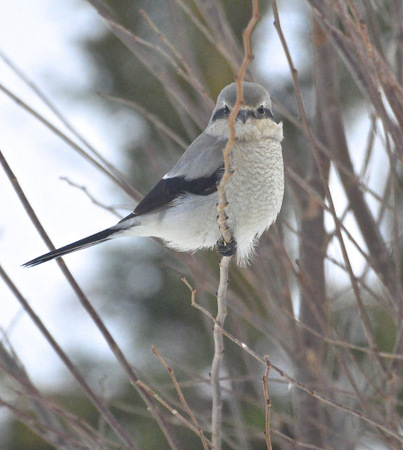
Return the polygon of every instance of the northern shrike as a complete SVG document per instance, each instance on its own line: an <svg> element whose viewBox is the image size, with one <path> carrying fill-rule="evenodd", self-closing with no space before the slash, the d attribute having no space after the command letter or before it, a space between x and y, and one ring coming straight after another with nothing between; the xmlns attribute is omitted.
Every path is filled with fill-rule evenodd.
<svg viewBox="0 0 403 450"><path fill-rule="evenodd" d="M259 237L275 220L281 208L284 189L284 176L281 143L283 138L282 123L276 124L272 117L270 95L260 84L243 82L243 101L235 122L235 132L236 140L231 150L230 162L233 173L224 187L228 204L226 208L227 224L234 239L233 246L225 246L221 237L217 221L218 184L224 172L223 149L230 135L228 119L237 97L235 82L227 86L219 94L214 112L205 130L191 144L173 168L169 171L137 206L134 211L114 226L27 262L23 266L30 267L113 238L126 235L161 238L168 246L180 251L192 251L216 247L220 254L228 255L236 251L237 263L244 264L249 260Z"/></svg>

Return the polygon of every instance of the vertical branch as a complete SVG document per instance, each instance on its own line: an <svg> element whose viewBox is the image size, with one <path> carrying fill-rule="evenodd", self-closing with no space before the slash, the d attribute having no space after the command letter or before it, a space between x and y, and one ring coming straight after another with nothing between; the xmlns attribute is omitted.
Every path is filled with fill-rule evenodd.
<svg viewBox="0 0 403 450"><path fill-rule="evenodd" d="M224 324L227 313L226 301L226 297L228 282L228 270L231 257L222 257L220 264L220 279L217 297L217 307L218 309L213 331L214 347L214 354L211 371L212 399L212 439L213 447L217 450L221 449L221 435L222 413L222 396L220 380L220 372L224 351L223 335L220 329Z"/></svg>
<svg viewBox="0 0 403 450"><path fill-rule="evenodd" d="M237 90L237 98L228 120L230 136L223 150L224 166L224 174L217 188L219 196L219 201L217 206L218 222L222 236L225 242L229 243L233 239L226 224L227 218L225 212L227 202L225 192L225 186L232 175L232 172L230 160L231 150L236 140L235 131L235 121L243 101L242 83L247 69L250 63L253 59L250 40L251 34L259 19L258 0L253 0L253 6L252 17L243 33L243 43L245 52L243 61L235 79Z"/></svg>
<svg viewBox="0 0 403 450"><path fill-rule="evenodd" d="M253 55L251 49L250 37L255 26L259 19L259 15L258 0L252 0L252 16L246 28L243 33L244 57L243 61L235 79L237 88L237 99L228 120L230 137L226 145L223 150L224 168L224 174L217 188L219 197L217 208L217 212L218 216L217 220L221 234L225 243L230 243L233 239L230 231L227 225L227 217L225 210L227 203L225 191L225 187L232 174L231 164L230 160L231 154L231 150L236 140L235 131L235 121L243 101L242 82L249 64L253 60ZM214 340L214 354L211 373L212 397L212 442L215 449L220 450L221 446L222 402L220 379L220 372L224 350L223 336L221 331L227 314L226 296L228 281L228 270L231 257L222 257L220 264L220 276L219 287L217 295L217 307L218 311L216 320L214 324L213 336Z"/></svg>
<svg viewBox="0 0 403 450"><path fill-rule="evenodd" d="M197 421L195 416L188 404L182 392L173 370L164 360L158 352L154 346L152 346L152 350L155 355L159 360L170 376L177 392L180 401L190 418L197 431L202 443L204 450L208 450L208 442L204 435L203 430Z"/></svg>
<svg viewBox="0 0 403 450"><path fill-rule="evenodd" d="M271 440L270 433L270 414L271 402L268 391L268 381L271 365L269 360L267 356L265 356L266 366L267 364L266 372L263 378L263 387L266 406L266 410L265 433L267 450L272 450Z"/></svg>
<svg viewBox="0 0 403 450"><path fill-rule="evenodd" d="M306 181L319 198L308 191L297 189L295 191L300 208L299 224L300 228L299 251L299 268L303 281L300 285L300 315L299 319L304 326L317 330L326 336L326 286L324 261L327 236L324 224L324 211L321 205L325 198L325 191L319 173L319 165L327 181L329 173L330 163L329 157L321 152L318 156L318 164L315 164L312 155L308 154L310 165L309 173L305 175ZM323 125L323 117L329 72L334 69L326 57L329 50L329 43L318 25L315 21L313 25L312 39L314 47L315 61L316 125L317 135L321 142L326 143L326 138ZM321 337L312 334L304 328L300 330L300 359L296 367L297 378L305 384L313 386L323 382L327 378L321 376L321 363L323 352L323 342ZM323 432L320 427L321 405L312 397L301 391L297 391L294 397L297 417L298 439L320 447L324 446ZM306 419L306 411L315 419L312 421ZM300 173L302 168L296 168Z"/></svg>

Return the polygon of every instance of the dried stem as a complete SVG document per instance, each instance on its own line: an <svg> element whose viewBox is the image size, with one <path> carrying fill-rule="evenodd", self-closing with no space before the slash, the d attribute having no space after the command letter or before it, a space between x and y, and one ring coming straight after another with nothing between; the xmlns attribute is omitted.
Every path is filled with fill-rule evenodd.
<svg viewBox="0 0 403 450"><path fill-rule="evenodd" d="M151 123L155 128L163 133L170 139L180 147L184 150L186 150L188 146L187 142L164 123L154 114L153 114L135 102L103 93L98 94L104 98L111 101L131 108L137 111Z"/></svg>
<svg viewBox="0 0 403 450"><path fill-rule="evenodd" d="M165 400L152 389L139 379L136 384L144 391L159 403L165 408L177 419L181 422L190 430L196 434L200 436L198 427L194 426L194 424L188 420L175 409L170 406ZM213 447L211 442L204 438L203 444L206 443L211 447Z"/></svg>
<svg viewBox="0 0 403 450"><path fill-rule="evenodd" d="M137 445L132 440L126 433L118 422L108 409L99 396L96 395L71 361L66 354L58 344L46 327L30 306L28 302L22 295L2 267L0 265L0 276L19 302L26 312L49 343L60 359L66 366L98 410L114 431L119 438L131 449L138 449ZM2 157L1 152L0 157Z"/></svg>
<svg viewBox="0 0 403 450"><path fill-rule="evenodd" d="M27 398L39 424L44 427L43 438L52 445L58 448L62 448L68 450L76 448L77 442L74 435L71 432L69 437L66 437L64 427L58 419L56 415L52 414L47 406L47 401L37 388L33 385L22 364L11 347L8 351L2 343L0 344L0 366L1 370L15 381L19 385L22 390L21 394ZM10 408L18 417L21 417L20 411ZM8 407L7 403L5 406Z"/></svg>
<svg viewBox="0 0 403 450"><path fill-rule="evenodd" d="M80 190L86 195L93 204L111 213L116 217L120 219L122 219L122 215L117 212L117 208L110 206L107 205L100 201L96 199L94 195L90 193L88 189L85 185L81 185L72 181L67 177L63 176L59 179L64 181L71 186Z"/></svg>
<svg viewBox="0 0 403 450"><path fill-rule="evenodd" d="M358 418L374 426L389 436L393 437L399 441L399 442L403 443L403 437L396 432L388 428L383 424L377 422L368 417L362 413L354 410L323 396L314 390L297 381L291 377L286 374L283 370L276 366L272 364L270 360L266 360L266 364L270 365L270 368L277 372L281 376L285 379L291 384L309 394L319 400L328 405L333 406Z"/></svg>
<svg viewBox="0 0 403 450"><path fill-rule="evenodd" d="M152 350L153 352L167 371L171 378L177 392L180 401L183 406L188 414L192 422L198 431L203 447L206 450L209 448L209 443L206 439L204 435L203 431L201 427L198 423L193 413L185 399L175 375L173 369L167 365L167 364L153 345Z"/></svg>
<svg viewBox="0 0 403 450"><path fill-rule="evenodd" d="M51 131L60 138L81 156L91 164L98 170L109 178L121 188L125 192L135 200L140 201L143 197L138 191L124 181L123 178L113 166L105 160L99 156L99 155L91 146L91 150L101 162L99 162L84 149L71 139L58 128L50 122L42 115L28 105L26 103L4 86L0 84L0 90L16 103L49 129ZM83 142L88 146L87 141Z"/></svg>
<svg viewBox="0 0 403 450"><path fill-rule="evenodd" d="M227 205L227 201L225 193L225 186L232 175L231 162L231 150L236 140L235 131L235 121L243 101L242 83L247 69L253 58L250 41L251 35L259 19L259 15L258 0L252 2L253 9L252 16L243 34L244 54L244 58L236 77L237 98L228 120L230 136L223 151L224 167L224 174L217 188L219 197L217 208L217 212L218 216L217 221L219 225L220 232L225 242L230 243L233 239L227 223L228 218L225 211ZM228 268L232 257L222 257L220 264L220 278L217 296L217 310L218 310L213 332L214 346L214 354L211 372L212 398L212 442L215 449L220 450L221 446L222 408L222 400L220 378L220 371L222 363L224 351L223 337L220 329L224 324L227 313L226 296L228 281Z"/></svg>
<svg viewBox="0 0 403 450"><path fill-rule="evenodd" d="M246 344L227 331L219 325L215 317L208 311L196 302L195 298L196 290L189 284L185 278L181 279L191 292L191 297L192 305L208 317L219 328L221 333L240 348L248 354L255 360L266 367L268 365L274 370L290 384L306 392L324 404L331 406L339 410L347 413L381 430L386 434L403 442L403 437L383 424L369 418L362 413L351 408L345 406L319 393L294 379L277 366L273 365L271 361L262 357ZM314 446L307 446L307 448L318 448Z"/></svg>
<svg viewBox="0 0 403 450"><path fill-rule="evenodd" d="M42 438L54 448L66 450L73 450L84 449L88 450L89 446L80 442L66 433L54 428L54 426L41 422L37 419L32 417L32 415L13 405L9 402L1 398L0 399L0 406L4 407L11 411L14 415L32 431L37 434L42 436ZM107 448L98 444L96 448L103 449ZM50 436L55 436L57 440L55 442L55 438L50 438Z"/></svg>
<svg viewBox="0 0 403 450"><path fill-rule="evenodd" d="M131 195L132 197L136 199L138 193L127 182L124 176L116 167L103 157L101 153L71 124L63 114L34 82L25 75L1 50L0 52L0 57L16 74L38 97L55 115L61 122L100 162L106 167L113 178L127 194Z"/></svg>
<svg viewBox="0 0 403 450"><path fill-rule="evenodd" d="M267 449L272 450L271 440L270 435L270 415L271 401L269 396L268 387L268 381L270 369L270 364L266 355L264 359L265 359L267 363L267 367L265 375L263 377L263 385L264 395L266 406L266 410L265 433Z"/></svg>
<svg viewBox="0 0 403 450"><path fill-rule="evenodd" d="M150 27L158 36L161 40L168 48L176 58L185 70L184 72L178 68L177 70L178 74L182 76L190 85L192 85L209 106L210 108L214 108L214 103L210 98L206 90L193 72L189 64L186 60L180 53L177 48L176 44L172 43L162 32L152 20L149 16L144 10L140 10L140 13L144 18Z"/></svg>
<svg viewBox="0 0 403 450"><path fill-rule="evenodd" d="M226 303L226 296L228 281L228 270L231 257L222 257L220 264L220 281L217 296L217 304L218 310L213 332L214 346L214 355L212 363L210 378L212 389L212 442L215 449L220 450L221 446L222 409L222 396L220 378L220 373L224 352L224 346L223 337L220 329L223 325L227 314Z"/></svg>
<svg viewBox="0 0 403 450"><path fill-rule="evenodd" d="M225 213L225 209L227 205L227 201L225 193L225 186L232 175L231 162L230 163L231 154L231 150L236 140L235 131L235 122L240 108L243 102L243 94L242 83L249 65L253 58L250 39L252 33L259 19L258 1L254 0L252 4L253 8L252 17L243 33L243 41L245 54L243 61L235 79L237 91L237 96L235 104L228 119L230 136L223 150L224 166L224 174L217 188L219 196L219 201L217 206L218 220L220 231L226 243L232 242L232 237L227 225L227 218Z"/></svg>
<svg viewBox="0 0 403 450"><path fill-rule="evenodd" d="M232 68L235 71L238 65L238 61L233 52L225 47L225 43L220 39L216 39L211 29L203 25L203 23L199 20L197 15L181 0L174 0L178 5L190 19L195 26L217 51L217 52L221 54Z"/></svg>

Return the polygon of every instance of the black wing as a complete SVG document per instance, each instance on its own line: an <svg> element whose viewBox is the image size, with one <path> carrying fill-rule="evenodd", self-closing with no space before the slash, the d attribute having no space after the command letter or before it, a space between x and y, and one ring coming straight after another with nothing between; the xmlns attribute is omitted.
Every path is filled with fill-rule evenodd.
<svg viewBox="0 0 403 450"><path fill-rule="evenodd" d="M217 186L222 177L224 170L224 166L222 165L210 176L192 180L187 180L183 177L162 178L157 184L145 197L137 206L132 214L123 219L124 220L139 215L145 214L160 208L163 206L167 206L180 196L188 193L203 196L211 194L217 190Z"/></svg>

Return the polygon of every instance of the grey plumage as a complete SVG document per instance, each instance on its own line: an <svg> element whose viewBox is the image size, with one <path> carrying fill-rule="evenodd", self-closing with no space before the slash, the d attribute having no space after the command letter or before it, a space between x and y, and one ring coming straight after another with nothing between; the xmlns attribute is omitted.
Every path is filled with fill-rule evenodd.
<svg viewBox="0 0 403 450"><path fill-rule="evenodd" d="M223 158L222 151L229 137L228 116L236 101L236 85L233 83L223 89L218 97L215 110L204 132L193 142L175 165L138 205L133 212L114 226L62 248L46 254L24 264L24 266L32 266L115 237L124 235L157 237L163 239L167 245L180 251L193 251L203 248L213 248L221 237L216 218L216 205L218 201L217 185L223 174ZM226 186L228 224L236 243L237 262L242 265L250 259L259 236L275 221L281 207L284 189L284 180L281 142L283 137L281 124L276 124L272 118L270 97L267 91L259 84L243 82L243 104L238 114L235 124L236 141L231 151L231 167L234 172Z"/></svg>

